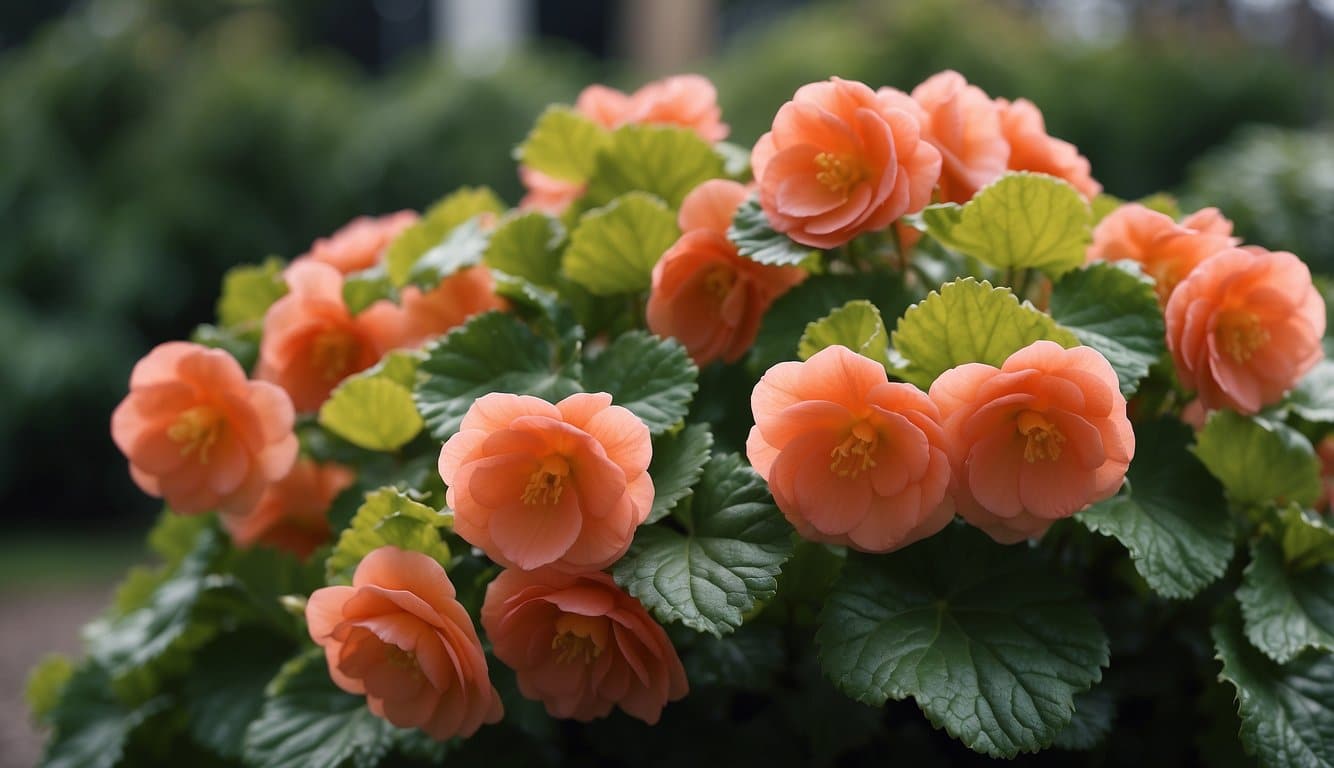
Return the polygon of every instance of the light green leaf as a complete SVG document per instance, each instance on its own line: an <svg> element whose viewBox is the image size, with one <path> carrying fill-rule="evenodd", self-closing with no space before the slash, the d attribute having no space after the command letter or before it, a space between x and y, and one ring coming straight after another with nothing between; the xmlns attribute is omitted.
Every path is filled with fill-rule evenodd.
<svg viewBox="0 0 1334 768"><path fill-rule="evenodd" d="M1133 262L1100 263L1067 273L1055 286L1050 301L1050 313L1056 321L1074 333L1081 343L1099 351L1116 371L1122 393L1129 397L1138 389L1139 383L1164 352L1164 321L1151 281L1125 265L1134 263Z"/></svg>
<svg viewBox="0 0 1334 768"><path fill-rule="evenodd" d="M523 165L558 179L574 182L585 182L593 173L599 151L610 143L610 134L606 129L570 108L554 106L548 108L540 117L522 144L515 151L515 157Z"/></svg>
<svg viewBox="0 0 1334 768"><path fill-rule="evenodd" d="M1326 359L1322 361L1302 379L1288 396L1286 403L1291 411L1307 421L1325 424L1334 423L1334 361Z"/></svg>
<svg viewBox="0 0 1334 768"><path fill-rule="evenodd" d="M202 539L211 528L211 517L207 515L180 515L165 507L147 536L147 542L150 550L164 561L164 564L171 568L178 566L201 545Z"/></svg>
<svg viewBox="0 0 1334 768"><path fill-rule="evenodd" d="M1313 503L1321 494L1319 459L1309 441L1301 434L1285 425L1258 418L1250 418L1225 409L1212 413L1198 436L1194 451L1211 473L1221 481L1230 499L1239 504L1264 504L1272 501L1282 504L1293 502L1305 505Z"/></svg>
<svg viewBox="0 0 1334 768"><path fill-rule="evenodd" d="M739 254L762 264L780 266L793 266L805 263L815 253L810 247L799 244L773 229L759 202L758 195L751 195L737 210L727 234L729 240L737 246Z"/></svg>
<svg viewBox="0 0 1334 768"><path fill-rule="evenodd" d="M1260 763L1268 768L1329 768L1334 765L1334 654L1309 652L1286 664L1280 665L1264 655L1246 640L1239 609L1229 602L1223 618L1212 630L1217 659L1223 664L1219 678L1235 687L1241 719L1241 739L1248 751L1258 756Z"/></svg>
<svg viewBox="0 0 1334 768"><path fill-rule="evenodd" d="M658 199L640 192L631 192L604 207L586 213L571 234L570 243L563 256L562 267L565 275L594 294L605 295L643 291L649 288L654 265L679 236L674 214Z"/></svg>
<svg viewBox="0 0 1334 768"><path fill-rule="evenodd" d="M1152 210L1167 216L1175 221L1182 218L1182 211L1177 199L1168 193L1158 192L1139 198L1136 202Z"/></svg>
<svg viewBox="0 0 1334 768"><path fill-rule="evenodd" d="M902 378L925 389L944 371L964 363L979 362L999 367L1014 352L1042 339L1052 340L1067 348L1079 345L1078 337L1026 302L1021 303L1008 288L993 288L987 281L979 282L970 277L948 283L909 309L899 321L892 337L893 346L908 364L895 372Z"/></svg>
<svg viewBox="0 0 1334 768"><path fill-rule="evenodd" d="M456 227L481 214L501 214L506 206L488 187L463 187L434 204L418 221L401 232L389 245L384 258L387 273L394 286L402 286L408 283L414 266L428 251L442 244Z"/></svg>
<svg viewBox="0 0 1334 768"><path fill-rule="evenodd" d="M666 433L655 438L653 442L653 455L648 471L653 481L655 492L653 505L645 524L651 524L668 515L683 499L687 498L703 473L703 468L710 456L713 438L708 426L704 424L691 424L678 431Z"/></svg>
<svg viewBox="0 0 1334 768"><path fill-rule="evenodd" d="M559 249L565 239L565 229L558 220L537 212L520 213L503 221L491 235L484 258L488 266L540 286L549 287L556 285L560 271Z"/></svg>
<svg viewBox="0 0 1334 768"><path fill-rule="evenodd" d="M406 550L421 552L444 564L448 562L450 555L448 545L442 540L439 529L452 524L452 515L440 513L410 498L390 486L366 494L365 501L358 510L347 528L343 530L324 567L330 583L350 583L353 572L364 557L377 548L390 545Z"/></svg>
<svg viewBox="0 0 1334 768"><path fill-rule="evenodd" d="M1093 688L1076 695L1074 699L1075 713L1070 723L1057 734L1051 746L1059 749L1075 751L1092 750L1104 741L1112 731L1112 723L1116 709L1116 703L1110 691L1105 686Z"/></svg>
<svg viewBox="0 0 1334 768"><path fill-rule="evenodd" d="M584 386L590 392L609 392L613 397L613 403L627 408L642 420L653 434L659 434L679 423L685 416L698 386L697 382L698 370L680 343L672 339L662 339L642 331L631 331L620 336L603 352L585 366Z"/></svg>
<svg viewBox="0 0 1334 768"><path fill-rule="evenodd" d="M374 377L388 380L410 389L415 385L417 370L424 355L418 351L400 349L391 351L372 367L358 374L367 378Z"/></svg>
<svg viewBox="0 0 1334 768"><path fill-rule="evenodd" d="M278 257L270 257L259 265L246 265L234 267L223 276L221 295L216 308L219 324L224 327L258 327L262 322L267 309L287 292L287 287L282 275L285 265Z"/></svg>
<svg viewBox="0 0 1334 768"><path fill-rule="evenodd" d="M1083 264L1087 247L1091 239L1091 210L1082 197L1069 183L1051 176L1021 172L1009 173L982 189L965 205L948 204L929 206L922 213L932 238L998 269L1039 269L1054 277Z"/></svg>
<svg viewBox="0 0 1334 768"><path fill-rule="evenodd" d="M1028 548L999 546L975 529L957 524L928 539L885 557L852 553L823 610L816 638L824 671L839 689L861 702L877 706L889 699L914 698L931 722L976 751L1000 758L1046 748L1074 717L1074 697L1097 682L1109 658L1108 639L1069 579Z"/></svg>
<svg viewBox="0 0 1334 768"><path fill-rule="evenodd" d="M737 629L757 602L774 596L777 576L792 551L791 528L773 505L764 481L735 453L712 457L687 504L678 505L673 514L685 532L659 525L640 528L628 553L613 567L616 582L633 595L663 623L678 622L697 631L721 636Z"/></svg>
<svg viewBox="0 0 1334 768"><path fill-rule="evenodd" d="M75 670L73 663L67 656L57 653L47 653L29 673L25 685L24 700L34 721L44 722L58 703L67 684Z"/></svg>
<svg viewBox="0 0 1334 768"><path fill-rule="evenodd" d="M85 661L66 681L60 700L50 712L53 733L40 764L41 768L112 768L121 762L127 742L132 732L152 716L166 709L171 700L161 695L134 706L120 701L113 692L112 680L102 668Z"/></svg>
<svg viewBox="0 0 1334 768"><path fill-rule="evenodd" d="M430 248L417 259L409 271L408 282L425 290L433 289L443 280L462 270L480 264L489 241L489 234L483 230L479 218L474 217L452 229L439 244Z"/></svg>
<svg viewBox="0 0 1334 768"><path fill-rule="evenodd" d="M318 419L320 425L357 446L374 451L394 451L407 443L422 430L424 423L415 405L411 389L386 377L355 375L340 383L319 410Z"/></svg>
<svg viewBox="0 0 1334 768"><path fill-rule="evenodd" d="M1136 430L1136 453L1128 473L1129 485L1119 495L1096 504L1076 515L1077 519L1090 530L1118 539L1129 551L1137 571L1157 594L1176 599L1191 597L1223 575L1234 554L1235 528L1218 483L1188 450L1192 437L1191 430L1180 422L1163 420L1139 425Z"/></svg>
<svg viewBox="0 0 1334 768"><path fill-rule="evenodd" d="M594 170L589 180L586 199L590 206L603 205L632 191L642 191L659 197L674 209L678 208L686 194L706 180L724 176L723 161L710 145L688 128L662 125L626 125L613 132L609 143L598 153Z"/></svg>
<svg viewBox="0 0 1334 768"><path fill-rule="evenodd" d="M563 364L556 360L552 348L516 318L500 312L488 312L474 317L427 347L427 358L421 363L414 398L432 436L443 442L455 433L464 415L477 398L493 392L535 395L554 402L582 390L578 380L580 373L577 363Z"/></svg>
<svg viewBox="0 0 1334 768"><path fill-rule="evenodd" d="M869 301L858 299L846 304L820 319L809 323L798 345L798 356L804 361L823 349L830 346L841 345L882 365L886 364L889 338L878 309Z"/></svg>
<svg viewBox="0 0 1334 768"><path fill-rule="evenodd" d="M184 684L184 707L188 715L191 737L198 743L227 758L240 758L246 728L260 715L266 686L282 665L288 652L287 643L261 633L238 631L219 636L200 652L200 658L211 661L192 665Z"/></svg>
<svg viewBox="0 0 1334 768"><path fill-rule="evenodd" d="M1099 193L1090 203L1092 218L1091 224L1096 225L1100 222L1109 214L1125 203L1122 199L1106 193Z"/></svg>
<svg viewBox="0 0 1334 768"><path fill-rule="evenodd" d="M1321 516L1293 503L1277 511L1278 539L1282 548L1285 561L1297 569L1334 561L1334 528Z"/></svg>
<svg viewBox="0 0 1334 768"><path fill-rule="evenodd" d="M1252 545L1252 561L1245 570L1242 583L1236 594L1244 618L1246 635L1252 644L1280 664L1288 662L1307 647L1334 652L1334 565L1326 564L1302 570L1293 569L1285 564L1281 547L1272 541L1261 539Z"/></svg>
<svg viewBox="0 0 1334 768"><path fill-rule="evenodd" d="M343 285L343 298L349 313L356 315L377 301L382 300L397 301L398 292L389 278L385 264L378 264L372 267L346 276Z"/></svg>
<svg viewBox="0 0 1334 768"><path fill-rule="evenodd" d="M726 141L721 141L714 144L714 150L723 160L724 173L730 178L744 182L751 178L751 149Z"/></svg>

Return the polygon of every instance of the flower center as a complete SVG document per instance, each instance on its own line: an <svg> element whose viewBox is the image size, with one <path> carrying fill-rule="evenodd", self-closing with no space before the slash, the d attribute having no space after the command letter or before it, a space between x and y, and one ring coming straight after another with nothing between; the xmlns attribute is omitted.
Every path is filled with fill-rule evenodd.
<svg viewBox="0 0 1334 768"><path fill-rule="evenodd" d="M851 156L823 152L816 155L815 162L820 169L815 178L831 192L846 195L851 188L865 179L866 175L862 166Z"/></svg>
<svg viewBox="0 0 1334 768"><path fill-rule="evenodd" d="M1027 438L1024 453L1025 460L1029 463L1035 463L1039 461L1054 461L1060 457L1065 437L1055 425L1041 414L1033 411L1022 411L1018 417L1018 431Z"/></svg>
<svg viewBox="0 0 1334 768"><path fill-rule="evenodd" d="M1250 359L1256 350L1269 341L1270 336L1267 330L1262 326L1258 317L1254 313L1243 311L1228 311L1221 316L1215 331L1217 340L1224 353L1236 363L1245 363Z"/></svg>
<svg viewBox="0 0 1334 768"><path fill-rule="evenodd" d="M720 266L710 271L704 279L705 290L720 301L724 300L730 292L736 280L736 274L730 269Z"/></svg>
<svg viewBox="0 0 1334 768"><path fill-rule="evenodd" d="M321 333L315 338L311 353L311 359L313 366L327 382L337 382L347 374L359 351L359 341L351 334L338 330L331 330Z"/></svg>
<svg viewBox="0 0 1334 768"><path fill-rule="evenodd" d="M864 471L876 465L872 455L878 443L878 435L872 427L865 422L858 422L852 429L850 434L837 446L831 452L830 470L839 477L854 478Z"/></svg>
<svg viewBox="0 0 1334 768"><path fill-rule="evenodd" d="M556 660L561 663L570 663L578 661L588 664L599 656L607 640L607 627L604 619L576 614L564 614L555 623L556 632L551 643L552 650L556 652Z"/></svg>
<svg viewBox="0 0 1334 768"><path fill-rule="evenodd" d="M523 503L529 505L554 505L558 503L562 494L570 469L568 462L562 456L551 455L544 458L540 467L530 476L522 496Z"/></svg>
<svg viewBox="0 0 1334 768"><path fill-rule="evenodd" d="M390 643L384 644L386 662L392 666L409 672L416 676L421 676L421 670L415 654Z"/></svg>
<svg viewBox="0 0 1334 768"><path fill-rule="evenodd" d="M226 423L221 414L214 408L206 405L200 405L182 412L167 430L168 439L179 445L182 456L194 454L201 464L208 464L210 450L222 436L226 428Z"/></svg>

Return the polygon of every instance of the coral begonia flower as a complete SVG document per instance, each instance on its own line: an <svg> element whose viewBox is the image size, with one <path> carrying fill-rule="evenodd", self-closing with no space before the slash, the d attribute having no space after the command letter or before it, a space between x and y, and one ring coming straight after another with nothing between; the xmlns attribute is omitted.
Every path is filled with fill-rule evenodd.
<svg viewBox="0 0 1334 768"><path fill-rule="evenodd" d="M721 110L718 104L716 89L707 78L694 74L673 76L646 84L630 96L627 113L622 120L626 123L637 124L673 125L691 129L705 141L712 143L726 139L730 128L721 121Z"/></svg>
<svg viewBox="0 0 1334 768"><path fill-rule="evenodd" d="M305 610L311 639L323 648L332 682L348 693L365 695L371 712L400 728L419 728L437 740L471 736L481 725L498 722L504 713L500 696L490 682L486 658L470 616L456 598L455 589L440 563L421 553L385 546L370 552L357 567L351 586L331 586L314 591Z"/></svg>
<svg viewBox="0 0 1334 768"><path fill-rule="evenodd" d="M1154 278L1156 291L1161 303L1165 305L1178 284L1205 259L1235 246L1240 240L1231 236L1232 224L1213 207L1195 212L1178 224L1168 216L1136 203L1130 203L1119 207L1102 219L1093 230L1092 241L1087 254L1088 261L1104 260L1108 261L1127 260L1137 262L1146 274Z"/></svg>
<svg viewBox="0 0 1334 768"><path fill-rule="evenodd" d="M320 464L304 457L296 463L288 474L268 487L253 508L241 514L222 514L221 521L237 546L243 548L264 545L289 552L304 560L329 539L332 533L328 518L328 511L335 498L355 481L355 473L347 467L332 463Z"/></svg>
<svg viewBox="0 0 1334 768"><path fill-rule="evenodd" d="M760 202L772 227L795 241L816 248L831 248L844 244L860 233L884 229L904 214L919 211L928 204L941 169L940 153L923 139L917 116L879 96L863 83L834 78L829 81L805 85L777 112L771 131L763 135L752 150L751 163L760 191Z"/></svg>
<svg viewBox="0 0 1334 768"><path fill-rule="evenodd" d="M596 572L572 576L550 569L529 572L505 570L488 587L480 619L497 658L515 670L519 691L527 698L542 702L553 717L587 721L606 716L614 706L651 725L657 722L666 703L685 697L689 686L681 663L663 628L655 622L637 600L620 589L608 574Z"/></svg>
<svg viewBox="0 0 1334 768"><path fill-rule="evenodd" d="M616 89L599 84L594 84L584 88L577 97L574 110L607 129L613 129L626 123L632 109L630 96Z"/></svg>
<svg viewBox="0 0 1334 768"><path fill-rule="evenodd" d="M960 516L1003 544L1041 535L1057 519L1068 517L1090 504L1113 496L1119 489L1134 453L1135 439L1115 372L1101 354L1089 347L1064 349L1052 341L1038 341L1012 354L999 369L982 363L965 364L944 372L930 387L930 397L940 407L953 467L955 498Z"/></svg>
<svg viewBox="0 0 1334 768"><path fill-rule="evenodd" d="M1225 407L1250 415L1277 401L1323 357L1321 342L1326 326L1326 305L1313 284L1308 267L1291 253L1235 248L1221 252L1201 262L1175 289L1165 308L1167 339L1179 379L1186 388L1198 392L1200 402L1208 411Z"/></svg>
<svg viewBox="0 0 1334 768"><path fill-rule="evenodd" d="M519 209L526 211L536 211L552 216L559 216L577 199L584 193L587 184L558 179L521 164L518 169L520 180L527 192L519 203Z"/></svg>
<svg viewBox="0 0 1334 768"><path fill-rule="evenodd" d="M114 411L111 421L112 440L128 459L133 480L148 495L163 498L174 511L193 515L215 509L238 514L251 510L268 484L285 477L296 459L299 444L293 432L294 416L291 402L282 390L268 383L249 381L240 365L228 353L187 342L167 342L155 348L135 365L130 380L130 391Z"/></svg>
<svg viewBox="0 0 1334 768"><path fill-rule="evenodd" d="M883 366L842 346L831 346L802 362L782 362L766 372L754 389L751 400L755 422L746 445L749 462L768 483L778 507L804 539L848 546L867 552L889 552L931 535L946 527L954 513L949 495L950 465L938 409L927 395L909 384L888 382Z"/></svg>
<svg viewBox="0 0 1334 768"><path fill-rule="evenodd" d="M891 88L881 88L879 93L890 106L912 112L921 122L921 138L939 150L942 160L939 182L940 199L947 202L965 203L980 189L1000 177L1006 171L1010 148L1001 128L999 107L978 86L970 85L959 72L947 70L930 77L915 88L909 96Z"/></svg>
<svg viewBox="0 0 1334 768"><path fill-rule="evenodd" d="M996 99L999 108L1001 131L1009 146L1008 169L1041 173L1061 178L1068 182L1087 200L1091 200L1102 191L1102 186L1091 177L1091 165L1073 144L1048 135L1041 111L1032 102L1021 98L1013 102L1003 99Z"/></svg>
<svg viewBox="0 0 1334 768"><path fill-rule="evenodd" d="M331 237L317 239L309 251L296 260L312 260L327 264L346 274L368 269L378 264L383 251L398 234L418 220L418 214L410 209L374 218L365 216L357 217L334 233Z"/></svg>
<svg viewBox="0 0 1334 768"><path fill-rule="evenodd" d="M455 512L454 531L503 566L528 570L548 565L571 574L602 569L619 559L629 547L634 531L650 512L655 491L647 470L652 451L648 428L627 409L612 405L609 393L574 394L554 405L535 397L491 392L475 401L462 421L460 431L443 444L438 471L448 486L447 503Z"/></svg>
<svg viewBox="0 0 1334 768"><path fill-rule="evenodd" d="M298 412L314 412L327 399L331 391L347 376L374 365L385 352L400 345L403 334L403 322L399 308L382 299L353 317L343 299L343 276L336 269L317 261L294 262L284 273L290 291L270 307L265 315L257 377L277 384L287 391Z"/></svg>
<svg viewBox="0 0 1334 768"><path fill-rule="evenodd" d="M655 334L678 339L700 366L718 359L734 363L753 345L762 317L774 300L807 277L801 268L768 266L740 256L725 234L735 212L748 193L738 182L718 179L705 182L686 196L678 219L684 234L662 257L653 269L651 290L647 306L647 323Z"/></svg>
<svg viewBox="0 0 1334 768"><path fill-rule="evenodd" d="M400 344L409 347L416 347L462 324L472 316L489 310L502 309L505 305L495 292L493 279L487 266L479 265L457 272L441 281L435 288L425 291L413 286L402 288L400 301L403 323Z"/></svg>

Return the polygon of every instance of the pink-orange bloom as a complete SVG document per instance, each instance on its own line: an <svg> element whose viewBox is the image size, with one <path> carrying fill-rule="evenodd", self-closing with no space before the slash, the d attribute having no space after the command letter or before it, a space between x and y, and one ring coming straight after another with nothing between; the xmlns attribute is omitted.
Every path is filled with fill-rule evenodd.
<svg viewBox="0 0 1334 768"><path fill-rule="evenodd" d="M903 214L919 211L930 202L931 192L940 176L941 154L923 139L918 118L902 104L878 95L862 83L836 78L804 86L777 112L771 131L761 136L751 153L752 168L759 185L761 204L772 227L800 243L821 249L840 246L862 232L883 230Z"/></svg>
<svg viewBox="0 0 1334 768"><path fill-rule="evenodd" d="M308 259L328 264L344 274L348 274L373 267L378 263L384 250L394 238L418 219L418 214L410 210L405 210L375 218L364 216L357 217L334 233L331 237L317 239L308 251L297 260Z"/></svg>
<svg viewBox="0 0 1334 768"><path fill-rule="evenodd" d="M311 640L323 647L332 681L346 692L365 695L370 711L399 728L419 728L437 740L471 736L481 725L498 722L504 713L500 696L490 682L486 658L470 616L456 598L455 589L440 563L423 554L387 546L371 551L356 568L352 586L330 586L314 591L307 604L306 613Z"/></svg>
<svg viewBox="0 0 1334 768"><path fill-rule="evenodd" d="M475 401L462 421L460 430L442 446L438 471L448 486L447 503L455 512L454 531L503 566L530 570L545 566L572 573L600 570L615 562L627 551L636 527L648 516L654 497L654 486L647 470L652 451L648 428L627 409L612 405L609 393L574 394L554 405L535 397L491 392Z"/></svg>
<svg viewBox="0 0 1334 768"><path fill-rule="evenodd" d="M257 377L277 384L287 391L298 412L309 412L317 410L337 384L349 375L373 366L385 352L402 344L403 322L398 308L388 301L380 301L355 316L349 312L343 297L343 275L322 262L308 260L293 263L284 273L290 291L270 307L265 316Z"/></svg>
<svg viewBox="0 0 1334 768"><path fill-rule="evenodd" d="M1119 489L1134 453L1135 439L1115 372L1101 354L1089 347L1063 348L1051 341L1038 341L1012 354L999 369L982 363L965 364L944 372L930 387L930 397L940 407L953 469L955 496L960 516L1003 544L1041 535L1057 519L1068 517L1090 504L1113 496Z"/></svg>
<svg viewBox="0 0 1334 768"><path fill-rule="evenodd" d="M399 344L409 347L416 347L462 324L472 316L492 309L502 309L505 305L495 292L494 283L489 269L481 264L460 271L444 279L434 288L425 292L411 285L401 290L400 304L403 322Z"/></svg>
<svg viewBox="0 0 1334 768"><path fill-rule="evenodd" d="M600 84L593 84L584 88L576 99L575 110L605 128L613 129L627 123L632 109L631 97L623 92Z"/></svg>
<svg viewBox="0 0 1334 768"><path fill-rule="evenodd" d="M734 181L718 179L707 181L688 194L682 204L678 223L685 234L655 264L647 310L647 325L656 335L677 338L700 366L719 359L734 363L753 345L762 318L774 300L807 277L801 268L767 266L740 256L735 245L727 239L726 232L734 214L748 193L744 186Z"/></svg>
<svg viewBox="0 0 1334 768"><path fill-rule="evenodd" d="M910 544L944 529L953 517L953 504L948 495L951 469L938 409L927 395L909 384L888 382L883 366L842 346L831 346L802 362L781 362L764 374L750 398L755 421L746 444L751 465L768 482L778 507L802 537L870 552L887 552Z"/></svg>
<svg viewBox="0 0 1334 768"><path fill-rule="evenodd" d="M332 533L327 514L335 498L355 481L355 473L347 467L332 463L320 464L304 457L298 461L287 475L268 487L253 508L241 514L223 514L221 521L237 546L243 548L265 545L291 553L302 559L308 558L315 550L328 541Z"/></svg>
<svg viewBox="0 0 1334 768"><path fill-rule="evenodd" d="M559 216L577 199L584 193L587 184L559 179L520 164L518 169L520 180L527 191L519 204L519 208L526 211L536 211L553 216Z"/></svg>
<svg viewBox="0 0 1334 768"><path fill-rule="evenodd" d="M282 390L267 383L249 381L240 365L226 352L186 342L167 342L155 348L135 365L130 380L130 391L114 411L111 421L112 439L129 461L132 480L148 495L163 498L173 510L190 515L215 509L240 515L254 506L268 484L286 476L297 457L298 442L293 432L294 416L291 402Z"/></svg>
<svg viewBox="0 0 1334 768"><path fill-rule="evenodd" d="M630 96L628 113L624 118L625 122L635 124L674 125L689 128L706 141L712 143L726 139L730 127L721 121L721 110L717 102L716 89L708 79L699 75L688 74L669 77L648 83Z"/></svg>
<svg viewBox="0 0 1334 768"><path fill-rule="evenodd" d="M1204 260L1237 244L1239 239L1232 237L1232 223L1214 208L1205 208L1190 215L1179 224L1166 215L1135 202L1117 208L1100 221L1093 231L1092 241L1087 254L1088 261L1103 260L1109 261L1126 260L1137 262L1146 274L1154 278L1156 292L1164 305L1178 284Z"/></svg>
<svg viewBox="0 0 1334 768"><path fill-rule="evenodd" d="M978 86L970 85L958 71L946 70L923 81L908 95L891 88L880 88L880 95L891 106L912 112L921 124L921 137L939 151L942 161L939 183L940 199L947 202L964 203L971 199L979 189L1000 177L1006 171L1010 148L1001 128L999 107Z"/></svg>
<svg viewBox="0 0 1334 768"><path fill-rule="evenodd" d="M1091 200L1102 191L1102 186L1091 177L1091 167L1089 161L1081 155L1073 144L1048 135L1041 111L1032 102L1021 98L1013 102L1003 99L997 99L1002 134L1009 146L1008 169L1040 173L1062 178L1068 182L1087 199Z"/></svg>
<svg viewBox="0 0 1334 768"><path fill-rule="evenodd" d="M1308 267L1291 253L1234 248L1205 259L1177 286L1165 308L1167 339L1181 383L1189 390L1197 391L1202 405L1210 410L1226 407L1248 415L1276 402L1323 357L1321 342L1326 326L1325 303L1313 285Z"/></svg>
<svg viewBox="0 0 1334 768"><path fill-rule="evenodd" d="M515 670L520 692L529 699L541 701L552 716L587 721L608 715L614 706L651 725L657 722L666 703L685 697L689 686L681 663L663 628L654 621L637 600L618 588L610 576L599 571L575 576L547 569L530 572L504 570L488 587L480 619L497 658Z"/></svg>

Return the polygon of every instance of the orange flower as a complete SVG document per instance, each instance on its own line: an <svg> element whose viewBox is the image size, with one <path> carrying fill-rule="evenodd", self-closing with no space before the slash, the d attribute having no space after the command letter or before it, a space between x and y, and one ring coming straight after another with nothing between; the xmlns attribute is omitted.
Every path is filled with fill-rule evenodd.
<svg viewBox="0 0 1334 768"><path fill-rule="evenodd" d="M471 618L456 598L455 588L439 563L424 554L386 546L370 552L356 568L352 586L330 586L314 591L307 604L306 616L312 641L323 647L332 680L347 693L365 694L370 711L399 728L420 728L437 740L471 736L481 725L498 722L504 713L501 698L490 682L486 659Z"/></svg>
<svg viewBox="0 0 1334 768"><path fill-rule="evenodd" d="M308 260L294 263L284 273L290 292L271 306L265 316L257 377L277 384L287 391L298 412L316 411L337 384L349 375L373 366L385 352L401 344L403 324L398 308L388 301L379 301L356 316L350 315L343 297L343 277L337 270L321 262Z"/></svg>
<svg viewBox="0 0 1334 768"><path fill-rule="evenodd" d="M434 289L424 292L412 285L401 290L400 304L403 320L401 346L417 347L463 323L474 315L490 310L504 308L504 303L495 293L493 280L489 268L479 265L455 273L441 281Z"/></svg>
<svg viewBox="0 0 1334 768"><path fill-rule="evenodd" d="M1042 113L1033 103L1025 99L1019 99L1013 102L997 98L1002 133L1009 146L1008 169L1035 172L1062 178L1068 182L1087 199L1091 200L1101 192L1103 186L1091 178L1089 161L1081 155L1073 144L1048 135Z"/></svg>
<svg viewBox="0 0 1334 768"><path fill-rule="evenodd" d="M1012 354L999 369L982 363L969 363L946 371L930 386L930 397L940 407L952 461L956 504L963 518L1003 544L1041 535L1057 519L1071 516L1088 505L1116 494L1134 453L1135 439L1113 368L1099 352L1085 346L1066 350L1051 341L1038 341Z"/></svg>
<svg viewBox="0 0 1334 768"><path fill-rule="evenodd" d="M700 366L718 359L731 363L740 358L753 345L762 317L774 300L807 277L801 268L767 266L742 257L725 235L732 218L748 191L738 182L718 179L704 182L684 199L678 221L685 234L655 264L647 310L648 328L658 335L677 338Z"/></svg>
<svg viewBox="0 0 1334 768"><path fill-rule="evenodd" d="M297 462L286 476L268 487L253 508L241 514L223 514L221 521L237 546L247 548L262 544L289 552L304 560L332 536L327 514L335 498L355 481L355 473L350 469L334 463L320 464L304 457Z"/></svg>
<svg viewBox="0 0 1334 768"><path fill-rule="evenodd" d="M890 88L880 88L880 94L890 106L912 112L920 121L922 138L938 149L942 157L939 185L941 199L948 202L963 203L971 199L979 189L1000 177L1007 168L1009 145L1001 129L999 107L979 88L969 84L959 72L947 70L928 78L914 89L911 96Z"/></svg>
<svg viewBox="0 0 1334 768"><path fill-rule="evenodd" d="M307 259L329 264L345 275L372 267L377 264L384 250L395 237L419 219L417 213L410 210L405 210L376 218L359 216L338 230L329 238L317 239L308 252L299 257L298 261Z"/></svg>
<svg viewBox="0 0 1334 768"><path fill-rule="evenodd" d="M921 128L916 116L889 98L882 98L862 83L834 78L829 81L804 85L777 113L771 131L763 135L752 150L752 168L759 185L761 204L773 228L800 243L818 248L838 247L862 232L882 230L900 216L921 210L927 204L940 173L940 153L921 139Z"/></svg>
<svg viewBox="0 0 1334 768"><path fill-rule="evenodd" d="M651 725L657 722L666 703L685 697L688 687L684 669L664 630L652 619L638 601L618 588L610 576L599 571L575 576L547 569L530 572L504 570L488 587L480 619L497 658L516 671L519 690L526 698L541 701L552 716L587 721L608 715L614 706Z"/></svg>
<svg viewBox="0 0 1334 768"><path fill-rule="evenodd" d="M631 97L621 91L599 84L594 84L584 88L576 99L575 110L581 114L608 129L613 129L627 122L632 109Z"/></svg>
<svg viewBox="0 0 1334 768"><path fill-rule="evenodd" d="M610 394L574 394L554 405L535 397L491 392L475 401L465 416L459 431L442 446L438 469L448 488L447 503L455 512L455 532L503 566L528 570L548 565L569 573L599 570L618 560L628 548L635 529L648 516L655 495L652 481L646 471L652 454L648 428L627 409L612 405Z"/></svg>
<svg viewBox="0 0 1334 768"><path fill-rule="evenodd" d="M628 112L623 119L624 123L671 125L689 128L707 142L712 143L726 139L730 128L721 121L721 110L718 105L716 89L708 79L699 75L688 74L675 76L648 83L629 97Z"/></svg>
<svg viewBox="0 0 1334 768"><path fill-rule="evenodd" d="M1204 260L1177 286L1165 308L1167 339L1180 381L1187 389L1197 391L1202 405L1209 410L1227 407L1249 415L1276 401L1323 357L1321 341L1326 325L1325 303L1312 283L1309 269L1292 253L1233 248Z"/></svg>
<svg viewBox="0 0 1334 768"><path fill-rule="evenodd" d="M933 534L945 527L954 515L949 495L950 466L938 410L927 395L909 384L888 382L883 366L840 345L820 351L805 362L782 362L766 372L752 393L751 403L756 423L747 440L747 454L753 466L768 482L778 507L803 538L851 547L866 552L890 552Z"/></svg>
<svg viewBox="0 0 1334 768"><path fill-rule="evenodd" d="M1231 236L1232 224L1214 208L1206 208L1192 214L1178 224L1168 216L1136 203L1130 203L1117 208L1100 221L1093 231L1093 238L1087 254L1088 261L1103 260L1109 261L1128 260L1137 262L1155 281L1155 290L1164 306L1178 284L1198 265L1206 259L1237 244L1239 240Z"/></svg>
<svg viewBox="0 0 1334 768"><path fill-rule="evenodd" d="M294 415L291 403L282 390L267 383L248 381L242 367L226 352L186 342L168 342L155 348L135 365L130 380L130 391L113 412L111 423L112 440L129 460L132 479L148 495L163 498L173 510L190 515L216 509L240 515L252 508L268 484L286 476L297 456L298 442L293 432Z"/></svg>
<svg viewBox="0 0 1334 768"><path fill-rule="evenodd" d="M518 169L521 182L527 191L519 204L519 208L526 211L537 211L552 216L560 216L585 190L586 184L558 179L521 164Z"/></svg>

